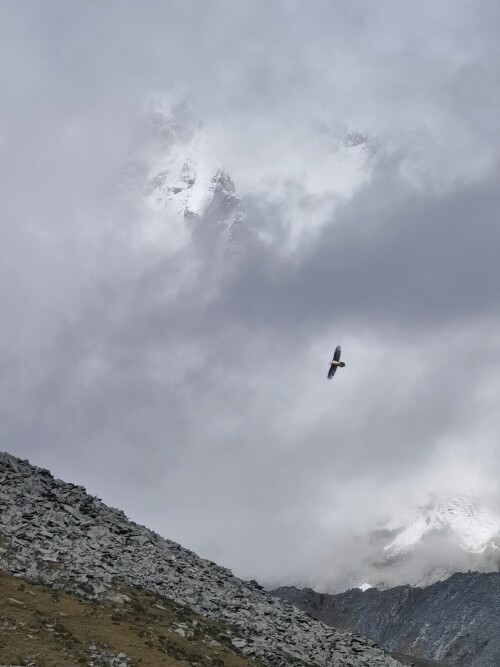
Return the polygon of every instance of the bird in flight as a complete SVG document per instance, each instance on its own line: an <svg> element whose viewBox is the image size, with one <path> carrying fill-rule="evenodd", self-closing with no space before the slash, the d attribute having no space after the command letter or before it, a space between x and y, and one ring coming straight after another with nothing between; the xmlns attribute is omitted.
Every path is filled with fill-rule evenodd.
<svg viewBox="0 0 500 667"><path fill-rule="evenodd" d="M330 362L330 368L327 377L328 379L332 379L338 367L344 367L346 363L340 362L341 350L341 346L337 344L334 354L332 362Z"/></svg>

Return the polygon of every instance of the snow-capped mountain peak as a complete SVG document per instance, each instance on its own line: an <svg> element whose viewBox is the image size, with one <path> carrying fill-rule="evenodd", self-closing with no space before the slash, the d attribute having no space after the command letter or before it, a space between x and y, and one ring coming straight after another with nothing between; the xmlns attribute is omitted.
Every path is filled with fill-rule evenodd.
<svg viewBox="0 0 500 667"><path fill-rule="evenodd" d="M441 495L435 497L426 505L420 508L417 512L402 528L391 543L384 547L387 556L398 557L414 549L428 535L439 533L444 533L455 541L466 553L475 554L483 553L490 544L493 538L500 533L500 517L491 510L482 502L469 497L463 494Z"/></svg>
<svg viewBox="0 0 500 667"><path fill-rule="evenodd" d="M148 106L143 116L120 180L119 189L124 196L132 199L141 216L141 236L146 240L161 244L177 239L177 247L188 242L189 234L199 226L205 234L208 228L215 234L223 237L222 242L227 247L234 248L243 218L240 200L236 194L234 184L217 157L202 126L185 102L172 105L167 102L153 101Z"/></svg>
<svg viewBox="0 0 500 667"><path fill-rule="evenodd" d="M156 103L149 111L147 118L150 131L150 140L144 148L144 156L147 161L147 171L143 185L143 194L152 208L169 209L176 215L201 215L211 199L217 174L221 171L221 165L210 149L201 125L195 119L186 104L177 104L170 111Z"/></svg>

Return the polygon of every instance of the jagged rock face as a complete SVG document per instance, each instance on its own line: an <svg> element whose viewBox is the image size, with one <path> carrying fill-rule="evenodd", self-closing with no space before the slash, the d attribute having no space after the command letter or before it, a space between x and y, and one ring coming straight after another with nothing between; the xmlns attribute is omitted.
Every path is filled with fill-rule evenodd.
<svg viewBox="0 0 500 667"><path fill-rule="evenodd" d="M396 667L397 663L369 640L330 628L265 592L254 582L245 582L234 577L231 572L128 520L122 512L108 507L98 499L87 495L83 488L54 479L48 471L31 466L28 462L0 452L0 568L5 571L94 598L113 594L113 578L119 578L128 583L165 596L202 614L230 625L234 633L233 641L245 655L254 656L269 665L311 664L338 667Z"/></svg>
<svg viewBox="0 0 500 667"><path fill-rule="evenodd" d="M200 239L206 244L207 240L214 246L218 245L230 253L237 251L248 234L244 224L244 215L240 199L237 195L234 184L209 146L207 138L200 123L191 112L186 103L180 103L172 106L156 102L150 105L144 117L119 181L119 192L126 197L132 198L143 214L145 234L154 241L167 232L172 233L175 225L184 225L195 240Z"/></svg>
<svg viewBox="0 0 500 667"><path fill-rule="evenodd" d="M457 573L448 579L425 588L398 587L384 591L370 589L365 592L355 588L339 595L320 594L310 589L301 590L291 587L277 589L274 593L303 609L321 621L339 628L361 633L373 639L389 650L441 661L445 664L460 667L492 667L500 664L500 573Z"/></svg>

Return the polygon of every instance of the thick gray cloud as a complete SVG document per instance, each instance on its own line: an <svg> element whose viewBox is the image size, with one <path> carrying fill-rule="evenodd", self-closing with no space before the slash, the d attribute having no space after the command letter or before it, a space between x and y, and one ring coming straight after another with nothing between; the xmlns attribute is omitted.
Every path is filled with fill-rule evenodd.
<svg viewBox="0 0 500 667"><path fill-rule="evenodd" d="M500 365L497 252L499 55L497 3L450 2L403 5L398 2L201 2L5 3L0 8L2 96L0 128L0 301L2 310L0 415L1 447L81 484L141 522L250 578L327 584L343 547L350 554L352 532L362 532L402 503L454 486L495 499L494 481L499 473L497 397ZM253 238L238 256L221 264L203 239L175 251L139 240L142 207L119 207L110 188L126 156L145 97L164 91L190 100L242 197ZM330 383L325 382L328 359L337 340L342 343L348 367ZM344 148L347 132L369 136L369 155Z"/></svg>

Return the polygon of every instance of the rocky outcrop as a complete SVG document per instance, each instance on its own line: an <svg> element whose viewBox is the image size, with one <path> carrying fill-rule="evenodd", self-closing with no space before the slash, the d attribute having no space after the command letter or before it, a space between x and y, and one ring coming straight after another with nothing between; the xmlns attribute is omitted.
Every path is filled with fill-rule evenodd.
<svg viewBox="0 0 500 667"><path fill-rule="evenodd" d="M459 667L495 667L500 664L500 573L458 573L445 580L424 588L415 588L404 586L382 591L373 588L364 592L356 588L337 595L320 594L310 589L301 590L291 587L277 589L274 593L327 624L342 629L360 633L371 638L388 650L419 656L426 659L441 661L447 665Z"/></svg>
<svg viewBox="0 0 500 667"><path fill-rule="evenodd" d="M224 622L231 628L233 644L246 656L255 656L267 665L326 665L333 667L394 667L398 664L371 641L355 635L330 628L292 606L263 591L256 582L245 582L233 576L231 572L128 520L122 512L108 507L97 498L89 496L83 488L54 479L47 470L40 469L7 454L0 454L0 570L90 598L98 598L115 595L113 581L117 579L169 598L210 618Z"/></svg>

